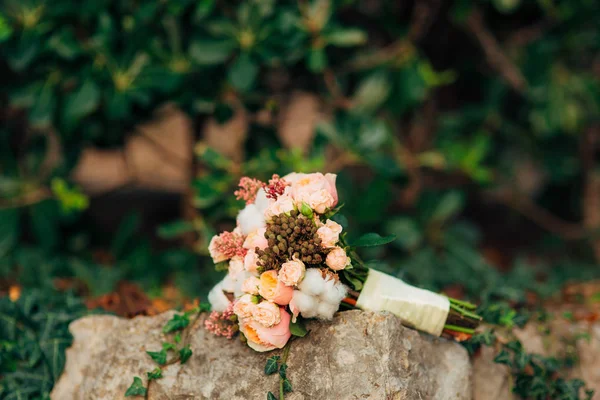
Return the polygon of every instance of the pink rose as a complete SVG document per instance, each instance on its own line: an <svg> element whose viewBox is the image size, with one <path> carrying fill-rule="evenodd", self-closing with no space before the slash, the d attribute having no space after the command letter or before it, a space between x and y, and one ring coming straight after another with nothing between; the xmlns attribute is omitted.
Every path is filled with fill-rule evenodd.
<svg viewBox="0 0 600 400"><path fill-rule="evenodd" d="M328 254L324 263L328 266L333 270L337 271L345 269L351 262L351 260L343 249L339 247L336 247L328 253Z"/></svg>
<svg viewBox="0 0 600 400"><path fill-rule="evenodd" d="M327 248L334 247L339 240L339 236L342 231L342 226L337 223L333 221L328 219L325 225L320 227L317 231L317 234L321 240L322 246Z"/></svg>
<svg viewBox="0 0 600 400"><path fill-rule="evenodd" d="M244 281L241 288L244 293L246 293L254 295L258 295L258 288L260 284L260 281L257 277L251 276Z"/></svg>
<svg viewBox="0 0 600 400"><path fill-rule="evenodd" d="M305 175L292 184L292 195L298 206L305 202L316 212L322 215L326 210L335 206L338 200L335 185L336 174L330 174L324 175L320 173L314 173Z"/></svg>
<svg viewBox="0 0 600 400"><path fill-rule="evenodd" d="M235 256L230 260L228 270L230 275L234 278L240 273L245 270L244 269L244 258L243 258L239 256Z"/></svg>
<svg viewBox="0 0 600 400"><path fill-rule="evenodd" d="M209 244L209 251L210 255L212 258L214 263L219 263L225 261L229 258L221 251L221 246L219 246L220 242L220 238L219 235L216 235L211 238L211 240Z"/></svg>
<svg viewBox="0 0 600 400"><path fill-rule="evenodd" d="M281 316L280 307L274 303L269 301L263 301L255 307L251 316L252 320L266 327L271 327L278 324L281 320Z"/></svg>
<svg viewBox="0 0 600 400"><path fill-rule="evenodd" d="M278 277L279 281L283 282L287 286L294 286L298 284L303 278L306 270L304 263L295 257L293 260L283 263L279 272Z"/></svg>
<svg viewBox="0 0 600 400"><path fill-rule="evenodd" d="M286 285L278 279L277 272L274 270L270 270L261 274L260 279L259 294L264 298L280 305L288 305L293 294L293 288Z"/></svg>
<svg viewBox="0 0 600 400"><path fill-rule="evenodd" d="M250 250L255 250L256 246L263 251L268 245L268 241L265 237L266 228L261 228L254 231L250 232L243 243L243 247Z"/></svg>
<svg viewBox="0 0 600 400"><path fill-rule="evenodd" d="M244 266L245 270L251 273L256 274L257 274L257 272L258 264L257 266L258 258L255 252L255 250L249 250L245 257L244 258Z"/></svg>
<svg viewBox="0 0 600 400"><path fill-rule="evenodd" d="M247 344L256 351L263 352L272 350L276 348L283 348L290 338L291 334L289 327L290 319L290 315L281 308L280 309L280 322L275 326L268 328L254 321L240 321L240 331L243 333L247 340Z"/></svg>
<svg viewBox="0 0 600 400"><path fill-rule="evenodd" d="M252 301L253 296L249 294L245 294L236 301L233 308L234 312L240 320L250 318L253 314L257 305Z"/></svg>
<svg viewBox="0 0 600 400"><path fill-rule="evenodd" d="M278 197L276 201L270 204L267 208L265 212L265 218L268 220L277 215L284 213L288 213L295 209L295 205L294 200L289 192L289 187L287 187L286 192Z"/></svg>

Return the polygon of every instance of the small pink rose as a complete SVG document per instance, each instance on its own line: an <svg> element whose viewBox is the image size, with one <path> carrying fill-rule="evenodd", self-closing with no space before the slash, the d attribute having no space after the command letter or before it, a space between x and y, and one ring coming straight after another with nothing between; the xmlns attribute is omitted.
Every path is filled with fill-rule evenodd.
<svg viewBox="0 0 600 400"><path fill-rule="evenodd" d="M255 250L249 250L244 258L244 266L245 270L253 274L258 274L257 272L258 264L257 266L258 259L257 254L256 256Z"/></svg>
<svg viewBox="0 0 600 400"><path fill-rule="evenodd" d="M283 263L279 272L278 277L279 281L283 282L287 286L295 286L303 279L306 269L304 263L295 257L293 260Z"/></svg>
<svg viewBox="0 0 600 400"><path fill-rule="evenodd" d="M320 173L313 173L304 175L295 181L292 185L291 193L298 207L303 203L307 203L313 210L320 214L333 207L337 204L337 192L335 188L335 175L329 173L327 177Z"/></svg>
<svg viewBox="0 0 600 400"><path fill-rule="evenodd" d="M295 205L294 200L289 192L289 187L286 187L286 192L278 197L276 201L270 204L267 208L265 212L265 216L266 220L269 220L275 216L284 213L288 213L295 209Z"/></svg>
<svg viewBox="0 0 600 400"><path fill-rule="evenodd" d="M243 247L250 250L255 250L256 246L263 251L268 245L268 241L265 237L266 228L261 228L254 231L250 232L243 243Z"/></svg>
<svg viewBox="0 0 600 400"><path fill-rule="evenodd" d="M286 285L278 279L277 272L274 270L270 270L261 274L260 279L259 294L264 298L280 305L288 305L293 294L293 288Z"/></svg>
<svg viewBox="0 0 600 400"><path fill-rule="evenodd" d="M276 348L283 348L290 338L291 334L289 327L290 321L290 315L282 308L280 308L280 322L276 325L269 328L251 320L244 320L240 321L240 331L243 333L247 340L247 344L256 351L263 352L272 350Z"/></svg>
<svg viewBox="0 0 600 400"><path fill-rule="evenodd" d="M350 257L348 257L345 251L341 247L336 247L328 253L325 261L326 265L333 270L337 271L345 269L346 267L350 265L351 261Z"/></svg>
<svg viewBox="0 0 600 400"><path fill-rule="evenodd" d="M236 301L233 308L234 313L237 315L238 319L242 320L245 319L250 318L253 314L255 310L256 306L252 300L252 295L248 294L245 294Z"/></svg>
<svg viewBox="0 0 600 400"><path fill-rule="evenodd" d="M342 231L342 226L337 223L333 221L328 219L325 225L321 226L317 231L317 234L321 240L322 246L328 248L335 246L339 240L339 236Z"/></svg>
<svg viewBox="0 0 600 400"><path fill-rule="evenodd" d="M266 327L271 327L278 324L281 320L281 316L280 307L276 304L272 302L268 301L262 301L255 307L251 316L252 320Z"/></svg>
<svg viewBox="0 0 600 400"><path fill-rule="evenodd" d="M256 277L252 276L246 279L242 284L241 290L245 293L246 293L254 295L258 295L258 289L260 284L260 280Z"/></svg>

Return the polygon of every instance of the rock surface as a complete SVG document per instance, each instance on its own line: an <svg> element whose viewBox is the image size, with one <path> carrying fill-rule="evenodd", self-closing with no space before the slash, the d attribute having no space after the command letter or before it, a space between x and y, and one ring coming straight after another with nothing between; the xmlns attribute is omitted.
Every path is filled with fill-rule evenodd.
<svg viewBox="0 0 600 400"><path fill-rule="evenodd" d="M471 398L471 369L466 351L458 344L420 334L401 325L399 320L390 314L350 311L337 314L332 322L314 322L309 325L310 335L293 342L288 360L288 374L295 391L286 396L288 400L311 399L413 399L459 400ZM67 354L66 369L52 392L52 400L109 400L122 399L134 376L140 376L146 384L145 373L156 366L144 351L157 351L165 339L160 329L172 314L166 313L153 317L140 317L130 320L109 316L91 316L73 322L70 327L75 339ZM267 357L276 353L256 353L238 341L215 337L202 329L200 320L192 331L191 344L193 355L185 365L175 364L164 367L163 378L151 383L148 399L265 399L268 391L278 393L278 379L276 375L265 376L263 370Z"/></svg>

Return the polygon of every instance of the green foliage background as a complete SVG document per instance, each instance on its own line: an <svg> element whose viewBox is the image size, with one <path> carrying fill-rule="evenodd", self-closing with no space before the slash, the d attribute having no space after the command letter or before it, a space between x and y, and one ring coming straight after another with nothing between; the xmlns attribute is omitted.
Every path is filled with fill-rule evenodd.
<svg viewBox="0 0 600 400"><path fill-rule="evenodd" d="M591 0L471 0L410 2L333 0L298 1L132 0L3 0L0 11L1 96L0 161L0 291L16 283L27 289L53 290L55 277L73 277L84 283L84 294L95 296L112 291L119 280L134 280L156 297L168 279L190 296L203 295L218 277L206 255L206 242L214 232L231 225L239 204L231 195L240 176L250 175L265 179L273 173L325 170L337 172L340 197L345 203L343 223L355 237L368 230L399 236L391 247L364 252L376 267L436 291L458 284L467 297L484 302L501 299L514 305L524 302L527 290L549 297L568 279L590 279L598 276L598 221L592 210L599 206L593 187L600 173L598 164L600 4ZM132 212L109 238L89 222L89 199L70 179L84 147L121 148L136 127L167 102L176 105L192 119L197 140L203 141L203 124L212 118L222 125L235 116L239 103L252 115L243 147L244 161L230 159L209 148L197 146L194 151L197 173L190 185L196 216L161 227L158 234L169 241L191 231L195 236L193 247L176 244L159 250L147 236L140 234L140 218ZM286 98L296 90L316 95L325 118L316 126L308 149L284 147L274 119L284 108ZM45 159L54 137L63 151L59 162L49 171ZM504 261L499 269L480 250L492 247ZM1 398L43 398L47 385L38 393L16 397L0 392ZM16 365L2 354L1 374ZM99 249L111 255L108 259L94 256ZM263 122L257 116L262 113L274 117Z"/></svg>

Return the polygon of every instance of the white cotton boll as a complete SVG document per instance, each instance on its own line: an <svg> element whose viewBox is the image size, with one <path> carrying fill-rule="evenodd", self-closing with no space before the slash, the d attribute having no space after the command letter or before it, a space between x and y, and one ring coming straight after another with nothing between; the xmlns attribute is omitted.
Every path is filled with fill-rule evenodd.
<svg viewBox="0 0 600 400"><path fill-rule="evenodd" d="M231 274L227 274L223 280L220 283L222 290L226 291L227 292L234 292L235 288L235 280L233 279Z"/></svg>
<svg viewBox="0 0 600 400"><path fill-rule="evenodd" d="M303 280L299 285L299 289L303 292L310 295L317 296L323 293L325 289L325 281L322 276L320 270L315 268L309 268L306 272Z"/></svg>
<svg viewBox="0 0 600 400"><path fill-rule="evenodd" d="M312 310L316 310L316 303L315 298L299 290L295 290L292 297L292 301L298 309L303 315L307 312L311 312Z"/></svg>
<svg viewBox="0 0 600 400"><path fill-rule="evenodd" d="M333 304L323 301L318 304L317 317L320 319L331 320L333 317L334 313L338 310L339 306L339 302L338 304Z"/></svg>
<svg viewBox="0 0 600 400"><path fill-rule="evenodd" d="M209 302L213 311L222 312L226 310L230 303L230 302L226 295L224 294L223 289L222 282L220 282L209 292L208 297Z"/></svg>
<svg viewBox="0 0 600 400"><path fill-rule="evenodd" d="M243 270L245 271L240 272L232 279L234 283L233 290L233 291L235 298L238 298L245 294L245 293L242 289L243 284L245 280L253 275L247 271Z"/></svg>
<svg viewBox="0 0 600 400"><path fill-rule="evenodd" d="M240 228L243 235L247 235L252 232L265 226L264 212L261 212L255 204L248 204L244 209L240 211L237 217L237 223Z"/></svg>
<svg viewBox="0 0 600 400"><path fill-rule="evenodd" d="M346 295L347 293L347 288L341 282L337 282L325 291L321 297L322 299L331 304L339 304Z"/></svg>
<svg viewBox="0 0 600 400"><path fill-rule="evenodd" d="M256 198L254 204L262 215L265 211L272 201L268 198L267 198L265 190L261 188L257 193Z"/></svg>

